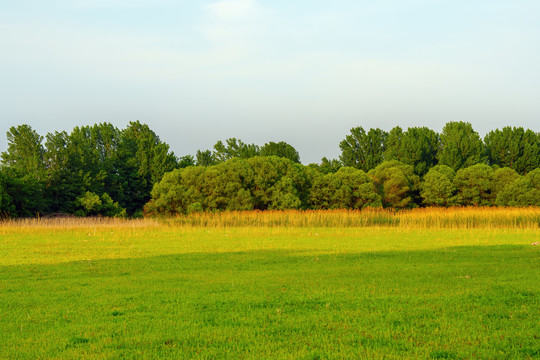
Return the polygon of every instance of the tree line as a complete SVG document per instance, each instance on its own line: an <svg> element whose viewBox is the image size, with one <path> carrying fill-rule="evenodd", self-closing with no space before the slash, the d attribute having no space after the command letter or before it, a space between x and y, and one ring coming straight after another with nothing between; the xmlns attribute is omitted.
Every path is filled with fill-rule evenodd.
<svg viewBox="0 0 540 360"><path fill-rule="evenodd" d="M12 126L7 133L8 147L1 155L0 178L0 215L9 217L55 214L122 216L142 216L143 210L148 214L173 214L199 211L289 209L319 209L380 207L403 208L422 206L488 205L511 206L540 205L540 134L520 127L508 127L491 131L482 139L468 122L448 122L440 134L426 127L411 127L404 131L399 126L390 130L353 128L340 144L341 154L338 160L323 158L319 164L302 165L297 150L285 142L269 142L261 146L246 143L234 138L216 142L211 150L200 150L193 156L177 157L163 141L146 125L136 121L121 130L108 123L76 127L70 132L54 132L42 137L28 125Z"/></svg>

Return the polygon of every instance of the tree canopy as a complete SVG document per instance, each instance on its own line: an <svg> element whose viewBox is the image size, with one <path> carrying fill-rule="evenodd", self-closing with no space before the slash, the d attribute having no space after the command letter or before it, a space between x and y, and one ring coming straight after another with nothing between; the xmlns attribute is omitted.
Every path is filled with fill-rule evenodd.
<svg viewBox="0 0 540 360"><path fill-rule="evenodd" d="M488 133L484 139L488 160L491 165L497 165L501 167L508 167L513 169L523 175L530 171L534 170L540 166L540 137L531 130L525 130L521 127L504 127L502 130L497 129Z"/></svg>
<svg viewBox="0 0 540 360"><path fill-rule="evenodd" d="M176 214L200 211L363 208L370 207L404 208L420 206L521 206L540 205L540 134L518 127L506 127L488 132L483 141L468 122L447 122L441 134L425 127L411 127L405 130L397 126L390 130L353 128L339 145L341 152L340 159L323 158L319 164L301 165L298 151L285 141L268 142L261 146L233 138L217 141L211 150L198 150L196 154L177 157L148 125L135 121L120 129L108 123L74 127L71 132L57 131L41 136L27 124L11 127L7 133L7 149L0 155L0 217L33 216L40 214L64 213L82 216L140 216L145 209L147 214Z"/></svg>
<svg viewBox="0 0 540 360"><path fill-rule="evenodd" d="M474 131L470 123L464 122L449 122L444 127L440 136L441 142L441 146L437 155L438 163L452 168L456 171L473 165L486 162L485 150L484 145L478 133Z"/></svg>
<svg viewBox="0 0 540 360"><path fill-rule="evenodd" d="M412 165L416 174L422 176L426 174L430 168L437 164L437 156L440 146L440 137L436 132L426 127L413 127L404 132L398 126L390 131L385 148L384 158L387 160L397 160L408 165Z"/></svg>
<svg viewBox="0 0 540 360"><path fill-rule="evenodd" d="M340 159L343 165L346 166L368 171L374 168L383 161L383 154L385 150L385 145L388 133L380 129L371 129L367 132L361 127L354 127L340 144L340 148L342 152Z"/></svg>

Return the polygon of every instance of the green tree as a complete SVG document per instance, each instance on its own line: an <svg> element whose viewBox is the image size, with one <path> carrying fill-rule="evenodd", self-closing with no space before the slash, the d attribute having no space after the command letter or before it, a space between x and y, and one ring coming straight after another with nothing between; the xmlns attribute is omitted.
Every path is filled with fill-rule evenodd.
<svg viewBox="0 0 540 360"><path fill-rule="evenodd" d="M6 175L0 170L0 219L8 217L13 217L17 215L15 207L13 204L12 199L8 192L8 179Z"/></svg>
<svg viewBox="0 0 540 360"><path fill-rule="evenodd" d="M43 183L33 177L18 177L12 175L8 172L3 185L6 199L11 199L11 201L8 205L11 215L17 217L30 217L46 213L47 209L47 205L43 196Z"/></svg>
<svg viewBox="0 0 540 360"><path fill-rule="evenodd" d="M43 138L28 125L19 125L21 126L11 127L7 134L8 146L7 150L1 154L4 175L6 176L4 184L4 195L5 199L11 198L10 213L16 216L32 216L42 213L47 212L47 204L44 198L45 176L44 149L42 144Z"/></svg>
<svg viewBox="0 0 540 360"><path fill-rule="evenodd" d="M540 189L540 168L537 168L527 173L526 177L530 183L533 188Z"/></svg>
<svg viewBox="0 0 540 360"><path fill-rule="evenodd" d="M100 210L100 214L110 217L123 217L121 218L127 217L127 213L125 209L121 207L119 203L115 201L105 192L100 198L102 203Z"/></svg>
<svg viewBox="0 0 540 360"><path fill-rule="evenodd" d="M15 127L11 127L7 133L8 149L1 154L2 164L20 176L31 176L37 179L42 179L44 175L44 149L42 143L44 138L28 125L20 125Z"/></svg>
<svg viewBox="0 0 540 360"><path fill-rule="evenodd" d="M282 141L277 143L273 142L269 142L264 145L260 150L260 156L276 156L288 159L296 163L300 163L300 158L299 154L295 148L289 144Z"/></svg>
<svg viewBox="0 0 540 360"><path fill-rule="evenodd" d="M512 168L522 175L540 166L540 141L536 133L530 130L525 130L521 127L511 127L507 126L501 130L497 129L492 131L487 134L484 140L489 163L496 166Z"/></svg>
<svg viewBox="0 0 540 360"><path fill-rule="evenodd" d="M403 135L403 131L401 127L397 126L392 128L388 134L385 141L385 150L383 154L384 160L388 161L392 160L396 160L400 161L401 155L400 150L401 152L401 146Z"/></svg>
<svg viewBox="0 0 540 360"><path fill-rule="evenodd" d="M364 171L348 167L343 167L335 173L318 174L313 181L310 193L310 203L312 208L317 209L338 209L342 208L353 209L362 209L368 207L378 207L382 206L381 197L377 194L372 180Z"/></svg>
<svg viewBox="0 0 540 360"><path fill-rule="evenodd" d="M413 166L402 163L396 160L390 160L382 163L368 173L373 180L377 193L382 197L382 204L384 207L401 208L416 207L414 200L418 196L419 182L419 177L414 172Z"/></svg>
<svg viewBox="0 0 540 360"><path fill-rule="evenodd" d="M254 177L253 171L249 165L244 159L237 158L233 158L225 162L211 167L206 167L199 177L196 183L190 183L191 187L196 187L201 195L196 202L201 204L201 208L205 211L240 210L249 210L253 209L253 201L249 189Z"/></svg>
<svg viewBox="0 0 540 360"><path fill-rule="evenodd" d="M426 174L430 168L437 164L436 156L440 146L440 142L439 135L434 131L426 127L412 127L403 133L399 127L392 129L387 139L386 148L384 155L385 160L397 160L406 164L413 165L416 174L422 176Z"/></svg>
<svg viewBox="0 0 540 360"><path fill-rule="evenodd" d="M316 170L324 174L335 173L342 167L342 165L340 161L336 159L327 159L326 157L322 157L320 165L316 166Z"/></svg>
<svg viewBox="0 0 540 360"><path fill-rule="evenodd" d="M310 180L305 167L300 164L295 163L288 159L273 156L271 157L254 157L247 160L254 172L253 184L251 189L251 193L254 199L254 209L264 210L268 209L279 210L285 209L306 208L309 196Z"/></svg>
<svg viewBox="0 0 540 360"><path fill-rule="evenodd" d="M103 215L111 217L126 217L126 211L106 193L101 196L91 192L87 192L77 198L77 202L79 209L76 213L81 216L96 215Z"/></svg>
<svg viewBox="0 0 540 360"><path fill-rule="evenodd" d="M436 165L430 169L423 179L423 181L420 186L421 190L420 194L425 205L432 206L450 206L455 205L455 197L457 189L453 182L455 175L455 173L453 169L445 165Z"/></svg>
<svg viewBox="0 0 540 360"><path fill-rule="evenodd" d="M232 159L223 164L218 165L217 167L221 174L223 195L221 195L227 199L224 209L227 210L252 210L254 207L254 200L251 194L251 190L253 183L255 174L249 163L244 159L235 158L237 159Z"/></svg>
<svg viewBox="0 0 540 360"><path fill-rule="evenodd" d="M118 147L119 171L123 180L123 187L124 201L120 203L131 214L140 209L147 203L150 198L150 193L154 185L159 182L165 173L169 172L178 167L177 160L173 153L169 151L169 145L161 141L159 137L146 125L137 121L135 122L130 122L126 129L121 131Z"/></svg>
<svg viewBox="0 0 540 360"><path fill-rule="evenodd" d="M516 171L508 167L500 168L494 170L492 177L491 186L491 190L492 202L494 203L499 193L500 193L508 186L512 185L520 176Z"/></svg>
<svg viewBox="0 0 540 360"><path fill-rule="evenodd" d="M58 212L74 213L80 205L77 199L88 192L100 195L106 193L116 200L125 203L131 200L125 196L125 188L130 182L130 175L135 173L135 169L129 168L126 162L126 158L120 159L119 147L121 136L121 131L109 123L102 123L89 126L75 127L70 134L62 132L47 133L45 147L45 160L47 171L47 179L46 196L50 206L49 211Z"/></svg>
<svg viewBox="0 0 540 360"><path fill-rule="evenodd" d="M151 199L144 207L144 213L147 215L173 215L185 212L189 204L197 201L189 201L190 195L193 197L193 194L188 193L188 189L184 184L183 177L190 173L200 173L204 171L204 167L197 166L177 169L164 174L163 179L154 185L151 194ZM192 192L196 189L190 190Z"/></svg>
<svg viewBox="0 0 540 360"><path fill-rule="evenodd" d="M49 212L74 213L77 206L76 199L83 192L82 180L79 180L79 169L75 168L70 160L69 136L65 131L46 134L45 147L45 163L47 176L46 183L45 194L48 204Z"/></svg>
<svg viewBox="0 0 540 360"><path fill-rule="evenodd" d="M491 196L493 173L493 169L489 166L485 164L477 164L466 168L458 170L454 179L454 184L458 190L457 199L459 204L467 206L492 205L492 194Z"/></svg>
<svg viewBox="0 0 540 360"><path fill-rule="evenodd" d="M252 168L244 159L234 158L217 165L206 167L199 166L180 169L167 174L154 187L152 191L152 199L145 207L145 214L167 214L188 213L196 211L253 210L254 203L250 190L254 175Z"/></svg>
<svg viewBox="0 0 540 360"><path fill-rule="evenodd" d="M69 181L80 197L87 192L98 194L105 192L105 184L108 172L100 166L103 157L100 153L98 147L97 130L91 126L83 126L81 127L75 127L70 134L66 144L67 158L67 168L70 174Z"/></svg>
<svg viewBox="0 0 540 360"><path fill-rule="evenodd" d="M93 215L97 215L102 206L102 202L100 198L97 194L88 191L76 199L81 209L78 214L82 216Z"/></svg>
<svg viewBox="0 0 540 360"><path fill-rule="evenodd" d="M216 163L220 163L236 157L245 159L253 157L259 155L260 151L259 147L254 144L247 144L235 138L228 138L225 145L222 141L218 141L214 146L213 158Z"/></svg>
<svg viewBox="0 0 540 360"><path fill-rule="evenodd" d="M199 166L211 166L217 164L217 162L214 158L213 154L210 150L206 150L204 151L198 150L196 154L196 165Z"/></svg>
<svg viewBox="0 0 540 360"><path fill-rule="evenodd" d="M195 166L195 160L193 156L191 155L186 155L182 157L181 157L178 162L178 168L183 168L191 166Z"/></svg>
<svg viewBox="0 0 540 360"><path fill-rule="evenodd" d="M138 174L142 181L150 184L155 183L160 180L165 173L177 168L177 160L173 153L169 151L169 145L161 141L159 137L145 124L144 125L138 121L129 123L126 129L121 132L119 146L122 156L127 156L127 161L131 162L134 164Z"/></svg>
<svg viewBox="0 0 540 360"><path fill-rule="evenodd" d="M520 176L498 193L495 201L496 205L503 206L540 206L540 169L538 168L528 173L526 176Z"/></svg>
<svg viewBox="0 0 540 360"><path fill-rule="evenodd" d="M380 129L371 129L366 133L362 127L354 127L340 144L340 148L342 152L340 159L344 166L353 167L367 172L368 171L374 168L383 161L383 155L385 148L385 144L388 133Z"/></svg>
<svg viewBox="0 0 540 360"><path fill-rule="evenodd" d="M470 123L462 122L449 122L444 127L440 136L441 142L441 148L437 155L438 163L442 165L446 165L452 168L456 171L479 163L485 163L487 159L485 155L484 145L477 132L474 131Z"/></svg>
<svg viewBox="0 0 540 360"><path fill-rule="evenodd" d="M342 186L341 182L335 174L336 173L329 173L325 174L317 171L315 171L315 175L312 181L312 185L310 188L309 207L313 209L324 209L347 208L347 205L339 206L342 204L337 204L335 200L335 195L338 190Z"/></svg>

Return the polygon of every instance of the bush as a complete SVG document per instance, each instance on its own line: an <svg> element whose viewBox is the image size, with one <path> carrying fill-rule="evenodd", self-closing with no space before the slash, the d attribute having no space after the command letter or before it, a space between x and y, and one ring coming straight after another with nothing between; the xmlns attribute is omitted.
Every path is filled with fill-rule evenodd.
<svg viewBox="0 0 540 360"><path fill-rule="evenodd" d="M376 190L382 199L382 203L384 207L400 208L415 207L414 199L417 195L419 187L419 177L414 172L413 166L404 164L396 160L381 163L367 174L373 179Z"/></svg>
<svg viewBox="0 0 540 360"><path fill-rule="evenodd" d="M99 196L92 192L87 191L87 192L77 198L77 203L80 209L78 209L78 215L86 216L87 215L97 215L102 206L102 202Z"/></svg>
<svg viewBox="0 0 540 360"><path fill-rule="evenodd" d="M500 193L508 186L512 185L520 176L516 171L508 167L498 168L493 172L491 188L491 193L494 204L499 193Z"/></svg>
<svg viewBox="0 0 540 360"><path fill-rule="evenodd" d="M329 173L325 175L320 174L316 176L311 187L310 198L311 207L315 209L362 209L366 207L378 207L382 206L381 197L376 191L372 180L364 171L349 167L344 167L339 169L336 173Z"/></svg>
<svg viewBox="0 0 540 360"><path fill-rule="evenodd" d="M512 183L508 185L501 191L498 194L495 201L496 205L503 206L540 206L540 169L535 169L527 174L526 176L518 176Z"/></svg>
<svg viewBox="0 0 540 360"><path fill-rule="evenodd" d="M421 196L425 205L432 206L451 206L456 204L456 199L455 197L457 189L453 182L455 175L454 170L448 166L444 165L437 165L430 169L428 173L426 174L420 187L421 189Z"/></svg>
<svg viewBox="0 0 540 360"><path fill-rule="evenodd" d="M457 197L458 204L467 206L492 205L492 198L491 194L492 186L493 169L489 166L484 164L478 164L463 169L459 169L454 179L454 184L458 190Z"/></svg>
<svg viewBox="0 0 540 360"><path fill-rule="evenodd" d="M271 209L277 210L305 208L309 197L309 190L311 186L310 178L306 169L303 165L295 163L288 159L273 156L269 157L256 157L246 160L253 170L254 174L253 182L250 188L254 203L254 209L262 210Z"/></svg>
<svg viewBox="0 0 540 360"><path fill-rule="evenodd" d="M127 217L126 209L122 208L118 203L113 201L111 197L105 192L101 197L94 193L88 191L77 198L76 202L79 208L75 211L77 216L89 216L102 215L112 217Z"/></svg>
<svg viewBox="0 0 540 360"><path fill-rule="evenodd" d="M270 157L255 157L247 160L238 158L234 158L214 166L204 167L199 166L176 170L165 175L161 181L155 185L152 191L152 199L145 207L145 215L162 214L167 215L206 211L269 209L281 210L286 209L297 209L305 207L307 196L311 182L305 167L287 159L274 156Z"/></svg>

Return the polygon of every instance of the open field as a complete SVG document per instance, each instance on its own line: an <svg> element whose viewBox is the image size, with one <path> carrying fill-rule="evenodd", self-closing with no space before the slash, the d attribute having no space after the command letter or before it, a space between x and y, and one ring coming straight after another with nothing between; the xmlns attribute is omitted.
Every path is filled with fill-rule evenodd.
<svg viewBox="0 0 540 360"><path fill-rule="evenodd" d="M539 241L538 210L530 209L517 213L529 220L487 222L441 222L443 215L430 217L435 220L361 227L324 227L320 220L304 221L290 213L275 214L271 222L242 226L251 215L228 214L235 222L216 219L202 227L195 220L175 219L165 223L153 221L67 220L4 222L0 226L0 358L13 359L118 359L160 358L233 359L341 359L360 358L379 359L428 358L532 359L540 357L540 246L530 246ZM492 218L480 212L463 217ZM274 220L289 215L288 223Z"/></svg>

